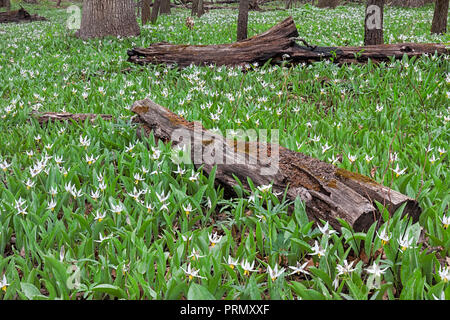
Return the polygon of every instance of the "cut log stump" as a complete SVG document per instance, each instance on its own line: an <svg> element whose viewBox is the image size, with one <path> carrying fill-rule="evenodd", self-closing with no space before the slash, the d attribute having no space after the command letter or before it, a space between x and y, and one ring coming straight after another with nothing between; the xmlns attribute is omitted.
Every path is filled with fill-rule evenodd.
<svg viewBox="0 0 450 320"><path fill-rule="evenodd" d="M392 213L405 204L403 214L408 214L414 222L418 221L421 209L416 201L365 176L343 169L301 153L290 150L273 143L228 139L219 134L205 129L200 123L188 121L148 99L135 102L130 109L136 114L132 121L138 124L138 137L147 136L152 133L153 137L166 143L172 143L172 147L187 150L189 162L209 175L216 165L215 180L228 192L234 192L234 187L240 184L250 192L249 178L255 187L270 186L274 194L286 194L286 200L293 202L299 197L304 202L308 216L315 221L323 220L328 221L333 228L340 230L341 225L338 219L343 219L356 231L367 231L372 224L380 218L380 214L375 204L375 200L382 204ZM97 115L90 114L45 113L34 115L41 124L51 121L82 121L95 119ZM109 120L113 117L106 115L98 115L104 119Z"/></svg>
<svg viewBox="0 0 450 320"><path fill-rule="evenodd" d="M128 51L128 61L140 64L175 64L181 67L192 65L242 66L256 63L260 65L270 61L275 64L279 64L283 62L294 63L308 63L328 59L336 63L365 63L370 59L375 62L388 61L392 58L401 59L405 54L409 57L418 56L425 54L448 54L449 50L442 44L427 43L423 44L407 43L354 47L320 47L307 45L301 46L296 41L299 35L292 16L288 18L263 33L244 40L229 44L211 45L180 45L165 43L155 43L146 48L135 48Z"/></svg>

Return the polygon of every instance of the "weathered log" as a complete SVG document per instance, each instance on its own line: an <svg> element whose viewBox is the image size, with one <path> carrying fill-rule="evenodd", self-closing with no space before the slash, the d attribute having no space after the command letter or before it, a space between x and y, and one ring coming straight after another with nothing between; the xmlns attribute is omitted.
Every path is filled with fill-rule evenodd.
<svg viewBox="0 0 450 320"><path fill-rule="evenodd" d="M256 63L263 64L270 60L273 63L287 62L292 63L309 63L325 59L329 59L337 63L363 63L370 59L376 62L387 61L391 58L400 59L405 55L411 57L426 54L448 54L449 51L444 44L436 44L432 43L422 44L408 43L353 47L325 47L303 46L296 43L298 32L292 17L288 18L263 33L244 40L229 44L211 45L178 45L166 43L155 43L147 48L135 48L128 51L129 61L140 64L176 64L181 67L185 67L191 64L198 65L223 65L230 66L251 64Z"/></svg>
<svg viewBox="0 0 450 320"><path fill-rule="evenodd" d="M298 196L305 202L308 217L316 221L320 219L328 221L333 228L340 230L339 218L343 219L353 227L355 231L366 231L381 215L373 202L377 201L384 205L390 212L394 212L405 203L403 214L409 214L414 222L418 221L421 209L416 201L365 176L340 168L298 152L292 151L276 144L263 142L249 142L227 139L221 135L207 130L196 122L189 122L163 107L148 99L135 102L131 109L136 115L132 121L138 124L138 137L147 136L152 133L155 138L166 143L171 142L173 147L186 148L190 157L186 158L197 168L202 167L204 172L209 174L216 165L216 181L226 189L228 193L233 192L233 187L238 185L237 177L246 190L250 190L248 179L257 187L271 185L272 192L282 194L286 191L287 200L294 201ZM92 121L99 116L106 120L112 120L112 115L58 113L38 113L34 115L41 124L51 121L84 121L88 119Z"/></svg>
<svg viewBox="0 0 450 320"><path fill-rule="evenodd" d="M91 123L95 121L95 119L99 117L105 120L113 120L113 117L111 115L103 114L76 114L64 112L56 113L58 112L48 112L44 113L35 113L31 114L38 120L39 124L45 124L49 122L54 122L58 121L62 122L67 121L83 122L89 120Z"/></svg>
<svg viewBox="0 0 450 320"><path fill-rule="evenodd" d="M198 123L189 122L163 107L148 99L134 102L131 109L137 116L133 121L140 124L139 136L152 132L154 137L165 142L171 142L173 146L190 150L190 159L196 168L201 166L208 175L216 164L217 166L215 178L220 184L229 190L238 184L236 176L245 188L249 190L248 178L257 186L272 185L272 192L283 193L287 190L287 199L293 201L298 197L305 201L308 216L317 221L321 219L328 221L335 229L341 229L337 217L345 220L357 231L367 230L381 215L374 204L375 200L383 204L392 212L406 204L403 214L409 214L416 222L422 210L416 201L394 190L388 188L365 176L345 170L298 152L292 151L276 144L261 142L238 142L233 139L227 139L221 135L207 130Z"/></svg>
<svg viewBox="0 0 450 320"><path fill-rule="evenodd" d="M24 9L23 8L14 11L0 12L0 23L20 23L25 22L42 21L46 21L47 19L43 17L33 14L33 15L29 13Z"/></svg>

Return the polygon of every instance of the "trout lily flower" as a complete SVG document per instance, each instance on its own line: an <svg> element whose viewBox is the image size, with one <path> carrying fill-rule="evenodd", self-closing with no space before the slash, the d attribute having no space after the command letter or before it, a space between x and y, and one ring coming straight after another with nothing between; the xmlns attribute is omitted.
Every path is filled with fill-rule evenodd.
<svg viewBox="0 0 450 320"><path fill-rule="evenodd" d="M300 265L300 262L297 262L296 266L289 266L289 268L293 270L289 275L298 274L302 273L305 274L309 274L309 272L305 270L305 269L308 264L308 262L306 262L302 265Z"/></svg>
<svg viewBox="0 0 450 320"><path fill-rule="evenodd" d="M140 196L141 196L142 192L141 190L139 191L138 192L134 186L132 193L126 193L136 201L138 201Z"/></svg>
<svg viewBox="0 0 450 320"><path fill-rule="evenodd" d="M446 229L449 227L450 223L450 215L445 215L441 218L443 219L439 218L441 221L445 230Z"/></svg>
<svg viewBox="0 0 450 320"><path fill-rule="evenodd" d="M197 174L192 173L191 177L189 177L189 180L192 182L197 181L199 176L199 172L195 173Z"/></svg>
<svg viewBox="0 0 450 320"><path fill-rule="evenodd" d="M124 211L124 208L122 203L120 203L117 205L112 204L111 207L113 208L109 209L114 213L119 214L121 214L122 211Z"/></svg>
<svg viewBox="0 0 450 320"><path fill-rule="evenodd" d="M367 272L376 276L377 277L381 277L381 276L388 268L381 269L379 265L375 262L374 262L372 266L366 269Z"/></svg>
<svg viewBox="0 0 450 320"><path fill-rule="evenodd" d="M441 279L444 283L448 283L450 280L450 268L449 266L443 267L440 266L438 272L439 275Z"/></svg>
<svg viewBox="0 0 450 320"><path fill-rule="evenodd" d="M269 266L268 265L267 271L272 281L274 281L284 273L285 269L286 268L280 268L282 269L278 270L278 265L275 265L274 269L273 269Z"/></svg>
<svg viewBox="0 0 450 320"><path fill-rule="evenodd" d="M226 264L228 264L228 266L232 269L233 269L238 265L238 261L237 259L233 259L230 255L228 258L228 260L225 260Z"/></svg>
<svg viewBox="0 0 450 320"><path fill-rule="evenodd" d="M318 255L319 258L325 255L325 251L321 246L320 247L318 242L316 239L315 244L312 248L313 252L309 254L312 255Z"/></svg>
<svg viewBox="0 0 450 320"><path fill-rule="evenodd" d="M47 209L53 211L54 211L55 208L57 204L56 201L55 202L53 198L49 203Z"/></svg>
<svg viewBox="0 0 450 320"><path fill-rule="evenodd" d="M199 270L197 270L191 267L191 264L188 264L187 269L185 269L182 267L180 268L184 271L190 282L195 277L203 279L207 279L206 278L199 275Z"/></svg>
<svg viewBox="0 0 450 320"><path fill-rule="evenodd" d="M331 149L331 146L327 145L329 144L327 143L326 142L324 146L322 146L322 153L325 153L327 150Z"/></svg>
<svg viewBox="0 0 450 320"><path fill-rule="evenodd" d="M148 202L145 204L146 210L147 208L147 213L151 213L153 209L153 207L152 203Z"/></svg>
<svg viewBox="0 0 450 320"><path fill-rule="evenodd" d="M357 156L354 156L349 154L348 157L349 161L353 164L357 159Z"/></svg>
<svg viewBox="0 0 450 320"><path fill-rule="evenodd" d="M217 235L217 232L213 233L215 234L209 234L209 239L211 243L211 247L213 247L218 243L221 241L222 237L222 236Z"/></svg>
<svg viewBox="0 0 450 320"><path fill-rule="evenodd" d="M95 242L102 243L104 241L108 240L112 238L112 234L104 237L103 238L102 234L99 234L99 240L94 240Z"/></svg>
<svg viewBox="0 0 450 320"><path fill-rule="evenodd" d="M366 269L366 272L370 274L371 275L367 280L369 288L373 288L374 286L379 288L381 284L381 276L388 268L381 269L379 265L375 262L374 262L372 266Z"/></svg>
<svg viewBox="0 0 450 320"><path fill-rule="evenodd" d="M349 264L345 258L342 265L339 264L336 266L338 271L337 276L344 275L344 276L348 275L356 269L353 268L352 270L352 266L354 262L353 260L350 264Z"/></svg>
<svg viewBox="0 0 450 320"><path fill-rule="evenodd" d="M90 195L92 199L96 201L97 200L98 200L100 196L100 192L99 190L93 191L91 189L91 191Z"/></svg>
<svg viewBox="0 0 450 320"><path fill-rule="evenodd" d="M5 160L2 162L0 162L0 170L1 168L4 172L8 171L6 170L12 165Z"/></svg>
<svg viewBox="0 0 450 320"><path fill-rule="evenodd" d="M98 160L99 157L97 156L98 157L92 156L90 156L86 154L85 158L85 162L86 161L88 165L91 165Z"/></svg>
<svg viewBox="0 0 450 320"><path fill-rule="evenodd" d="M401 169L400 170L398 163L397 164L395 169L390 168L392 169L391 170L396 174L396 177L398 177L403 174L405 173L406 169L407 168Z"/></svg>
<svg viewBox="0 0 450 320"><path fill-rule="evenodd" d="M387 234L385 229L383 229L379 235L378 231L376 232L378 236L381 240L382 245L386 245L389 241L391 237L388 233Z"/></svg>
<svg viewBox="0 0 450 320"><path fill-rule="evenodd" d="M0 280L0 289L4 291L5 293L7 289L7 288L9 285L9 283L8 283L5 275L3 275L3 278L1 282Z"/></svg>
<svg viewBox="0 0 450 320"><path fill-rule="evenodd" d="M185 173L185 169L182 169L178 164L177 169L178 170L174 171L172 172L176 174L183 175Z"/></svg>
<svg viewBox="0 0 450 320"><path fill-rule="evenodd" d="M255 262L254 260L251 264L246 260L244 260L241 262L241 266L244 271L244 275L250 276L250 272L253 272L258 271L253 269L255 264Z"/></svg>
<svg viewBox="0 0 450 320"><path fill-rule="evenodd" d="M401 239L397 239L397 241L402 251L406 251L406 249L410 248L412 243L413 239L409 239L408 235L405 235L405 237Z"/></svg>
<svg viewBox="0 0 450 320"><path fill-rule="evenodd" d="M192 260L198 260L200 258L205 257L204 255L200 255L200 253L194 248L193 247L191 255L188 256L188 258L192 258Z"/></svg>
<svg viewBox="0 0 450 320"><path fill-rule="evenodd" d="M140 174L141 173L135 173L133 176L135 180L135 184L137 184L140 182L138 181L142 181L144 180Z"/></svg>
<svg viewBox="0 0 450 320"><path fill-rule="evenodd" d="M319 229L321 233L327 237L328 237L337 232L338 231L332 230L329 228L329 225L327 221L326 224L322 227L318 226Z"/></svg>
<svg viewBox="0 0 450 320"><path fill-rule="evenodd" d="M270 185L266 185L258 186L257 188L260 192L264 193L269 192L272 187L272 185L268 184Z"/></svg>
<svg viewBox="0 0 450 320"><path fill-rule="evenodd" d="M30 180L32 179L28 179L25 183L27 190L29 190L34 187L35 184L36 183Z"/></svg>
<svg viewBox="0 0 450 320"><path fill-rule="evenodd" d="M94 219L98 221L98 222L102 222L102 220L106 217L106 213L105 212L101 213L97 210L96 213L96 215Z"/></svg>
<svg viewBox="0 0 450 320"><path fill-rule="evenodd" d="M189 202L188 205L185 207L183 204L183 209L187 217L188 216L189 216L191 212L195 211L195 209L193 210L191 205Z"/></svg>

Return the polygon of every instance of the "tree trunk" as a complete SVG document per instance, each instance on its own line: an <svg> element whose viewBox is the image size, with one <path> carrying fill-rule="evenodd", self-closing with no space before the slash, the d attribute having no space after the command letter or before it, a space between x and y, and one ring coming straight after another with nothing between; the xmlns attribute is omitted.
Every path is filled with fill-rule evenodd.
<svg viewBox="0 0 450 320"><path fill-rule="evenodd" d="M11 8L11 5L10 0L0 0L0 8L3 7L5 7L8 12Z"/></svg>
<svg viewBox="0 0 450 320"><path fill-rule="evenodd" d="M365 14L364 40L364 45L378 45L384 43L383 34L383 13L385 0L368 0L367 2Z"/></svg>
<svg viewBox="0 0 450 320"><path fill-rule="evenodd" d="M148 23L150 19L151 13L151 0L142 0L141 6L142 4L141 12L141 16L142 24L144 25Z"/></svg>
<svg viewBox="0 0 450 320"><path fill-rule="evenodd" d="M391 0L387 2L389 5L394 6L409 7L411 8L424 6L424 5L432 2L435 0Z"/></svg>
<svg viewBox="0 0 450 320"><path fill-rule="evenodd" d="M140 34L140 30L136 20L134 0L84 0L82 17L80 30L78 32L78 36L83 39L104 37L107 36L119 36L123 37L136 36Z"/></svg>
<svg viewBox="0 0 450 320"><path fill-rule="evenodd" d="M197 15L198 11L198 8L199 0L193 0L192 3L191 16Z"/></svg>
<svg viewBox="0 0 450 320"><path fill-rule="evenodd" d="M154 0L154 1L151 14L151 23L154 24L156 23L157 19L160 9L161 0Z"/></svg>
<svg viewBox="0 0 450 320"><path fill-rule="evenodd" d="M442 34L446 33L447 29L447 20L449 5L449 0L436 0L434 14L432 24L431 32L435 34Z"/></svg>
<svg viewBox="0 0 450 320"><path fill-rule="evenodd" d="M201 17L204 13L205 12L204 5L204 1L202 0L198 0L198 6L197 13L197 17Z"/></svg>
<svg viewBox="0 0 450 320"><path fill-rule="evenodd" d="M240 0L239 9L238 19L237 24L237 41L243 40L247 38L248 26L248 16L249 4L249 0Z"/></svg>
<svg viewBox="0 0 450 320"><path fill-rule="evenodd" d="M161 0L160 9L160 14L164 14L169 15L171 12L170 4L170 0Z"/></svg>
<svg viewBox="0 0 450 320"><path fill-rule="evenodd" d="M317 7L322 8L336 8L338 6L339 2L339 0L319 0L317 6Z"/></svg>
<svg viewBox="0 0 450 320"><path fill-rule="evenodd" d="M128 51L129 61L140 64L152 63L157 64L176 64L183 67L191 65L223 65L232 66L256 63L261 65L270 60L274 64L280 64L284 61L290 63L309 63L326 59L332 59L336 63L363 63L370 59L374 61L389 61L390 58L401 59L403 55L420 57L423 53L434 54L436 50L438 54L448 54L449 52L444 44L418 44L408 43L358 47L328 47L300 46L295 42L298 32L291 16L262 34L256 35L248 39L229 44L211 45L179 45L164 43L155 43L147 48L135 48Z"/></svg>

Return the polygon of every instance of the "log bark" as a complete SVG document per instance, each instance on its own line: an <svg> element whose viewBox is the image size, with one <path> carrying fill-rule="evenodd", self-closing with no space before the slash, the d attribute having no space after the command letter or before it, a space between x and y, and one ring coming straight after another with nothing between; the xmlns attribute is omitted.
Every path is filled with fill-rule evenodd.
<svg viewBox="0 0 450 320"><path fill-rule="evenodd" d="M191 64L198 65L217 65L236 66L257 63L261 65L270 60L273 65L285 61L292 63L309 63L331 58L334 63L363 63L370 59L375 62L388 61L392 57L399 60L405 55L411 57L426 54L448 54L449 51L444 44L421 44L407 43L365 46L335 47L317 47L308 45L302 46L296 43L298 32L291 16L262 34L256 35L248 39L229 44L211 45L178 45L166 43L156 43L147 48L135 48L128 51L129 61L140 64L176 64L181 67L185 67Z"/></svg>
<svg viewBox="0 0 450 320"><path fill-rule="evenodd" d="M40 125L45 124L49 122L66 122L64 121L71 122L69 121L82 122L88 120L92 123L99 117L103 119L108 121L113 120L112 115L104 114L77 114L62 112L63 113L51 112L44 113L31 113L38 121Z"/></svg>
<svg viewBox="0 0 450 320"><path fill-rule="evenodd" d="M357 231L366 231L381 216L373 202L377 200L393 212L406 203L403 214L408 214L417 222L421 211L416 201L394 190L388 188L365 176L345 170L298 152L292 151L276 144L261 142L238 142L207 130L198 123L189 122L163 107L148 99L135 102L131 109L137 116L133 121L140 124L139 136L146 135L152 132L154 137L166 143L171 142L173 146L190 150L190 160L197 169L201 166L208 175L217 165L215 176L217 181L230 192L238 183L235 178L239 179L245 189L250 190L248 179L256 186L272 185L272 192L283 194L286 190L287 200L293 201L299 196L305 203L308 216L315 221L326 220L336 229L340 229L338 218L345 220Z"/></svg>
<svg viewBox="0 0 450 320"><path fill-rule="evenodd" d="M148 136L151 132L154 138L165 143L171 142L173 147L185 148L190 151L188 159L197 169L201 166L207 175L217 166L215 175L217 183L224 187L228 194L234 193L233 187L238 185L237 177L245 189L250 191L248 179L257 187L271 185L272 192L286 195L288 201L295 201L298 196L305 202L307 215L315 221L323 220L328 221L333 228L340 230L339 218L344 220L352 226L355 231L366 231L381 216L374 204L375 200L383 204L391 213L406 203L403 213L410 215L414 221L418 221L421 209L416 201L394 190L388 188L365 176L345 170L298 152L295 152L275 144L263 142L248 142L225 138L221 135L207 130L198 123L189 122L163 107L148 99L134 102L131 109L136 115L133 120L138 126L138 137ZM93 121L98 117L108 120L113 120L111 115L51 113L34 113L41 125L53 121Z"/></svg>

